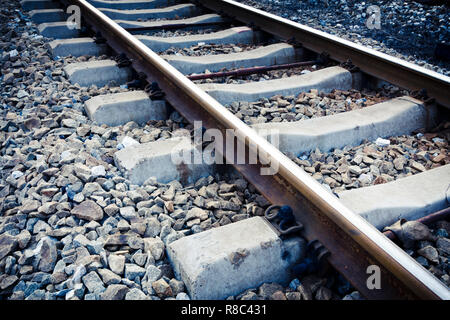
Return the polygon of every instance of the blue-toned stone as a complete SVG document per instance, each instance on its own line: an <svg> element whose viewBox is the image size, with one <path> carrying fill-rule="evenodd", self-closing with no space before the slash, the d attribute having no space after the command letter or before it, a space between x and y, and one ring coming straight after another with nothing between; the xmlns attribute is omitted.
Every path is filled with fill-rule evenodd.
<svg viewBox="0 0 450 320"><path fill-rule="evenodd" d="M302 285L301 284L299 280L299 279L296 278L294 279L289 283L289 287L294 290L296 290L298 286Z"/></svg>
<svg viewBox="0 0 450 320"><path fill-rule="evenodd" d="M24 292L25 297L27 297L33 293L35 291L39 289L39 284L34 282L29 282L26 284L26 288L23 290Z"/></svg>
<svg viewBox="0 0 450 320"><path fill-rule="evenodd" d="M436 232L436 236L441 237L449 238L447 237L449 237L448 232L444 229L438 229Z"/></svg>
<svg viewBox="0 0 450 320"><path fill-rule="evenodd" d="M130 280L134 282L137 277L141 278L145 275L146 271L145 269L134 264L126 264L125 267L125 277Z"/></svg>
<svg viewBox="0 0 450 320"><path fill-rule="evenodd" d="M25 300L43 300L45 299L46 291L44 290L37 290L35 291L29 295L27 297Z"/></svg>
<svg viewBox="0 0 450 320"><path fill-rule="evenodd" d="M72 290L70 289L65 289L55 292L55 296L58 297L65 297L68 292Z"/></svg>
<svg viewBox="0 0 450 320"><path fill-rule="evenodd" d="M95 271L92 271L86 275L82 278L84 284L89 291L91 293L95 293L99 294L104 291L106 290L106 289L102 281L98 275Z"/></svg>
<svg viewBox="0 0 450 320"><path fill-rule="evenodd" d="M41 288L51 283L51 275L47 273L42 272L38 272L34 274L31 280L33 282L35 282L39 284Z"/></svg>

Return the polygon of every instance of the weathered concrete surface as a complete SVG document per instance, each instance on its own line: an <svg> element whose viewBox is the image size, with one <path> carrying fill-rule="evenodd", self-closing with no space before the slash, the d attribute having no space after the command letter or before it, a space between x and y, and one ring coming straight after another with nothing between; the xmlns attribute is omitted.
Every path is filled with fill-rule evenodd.
<svg viewBox="0 0 450 320"><path fill-rule="evenodd" d="M21 5L24 10L28 10L47 9L54 9L59 7L59 6L58 2L49 0L22 0L21 2L20 0Z"/></svg>
<svg viewBox="0 0 450 320"><path fill-rule="evenodd" d="M450 204L450 165L446 165L388 183L346 191L339 194L340 200L350 209L363 217L380 230L390 225L403 218L409 220L414 220L439 210L447 208Z"/></svg>
<svg viewBox="0 0 450 320"><path fill-rule="evenodd" d="M90 119L100 124L105 124L109 126L116 126L124 124L130 121L133 121L139 124L143 124L150 120L162 120L167 119L167 108L164 100L154 101L151 100L146 92L142 91L131 91L121 93L95 96L85 102L85 109Z"/></svg>
<svg viewBox="0 0 450 320"><path fill-rule="evenodd" d="M64 39L54 40L49 43L50 49L53 57L59 56L62 57L71 55L75 57L84 55L97 56L108 53L108 48L106 44L96 44L92 38L82 37L84 38L78 38Z"/></svg>
<svg viewBox="0 0 450 320"><path fill-rule="evenodd" d="M198 45L199 43L210 44L231 44L235 43L246 44L258 43L262 38L262 34L259 32L254 32L248 27L244 26L242 27L236 27L212 33L173 37L166 37L168 38L143 35L135 35L138 39L151 49L156 52L164 51L172 47L177 48L181 48L190 47L194 45Z"/></svg>
<svg viewBox="0 0 450 320"><path fill-rule="evenodd" d="M427 111L420 101L410 97L401 97L360 109L334 115L286 123L270 123L258 124L251 126L257 130L277 130L279 137L279 149L284 152L290 152L297 154L313 150L317 147L322 151L327 152L333 148L358 145L365 139L370 140L375 140L379 137L385 137L408 134L417 129L426 126L427 116ZM431 122L437 117L436 109L430 108L428 110Z"/></svg>
<svg viewBox="0 0 450 320"><path fill-rule="evenodd" d="M152 21L144 22L135 21L117 20L114 21L124 28L152 27L156 27L168 25L177 25L181 23L188 25L191 25L191 27L184 28L183 30L191 30L199 28L204 28L204 26L197 26L198 24L214 22L224 22L223 18L219 15L215 14L207 14L199 16L180 20L177 19L173 20Z"/></svg>
<svg viewBox="0 0 450 320"><path fill-rule="evenodd" d="M176 137L170 139L129 146L115 153L114 158L117 167L124 172L125 176L134 184L142 185L149 177L156 177L159 182L166 183L175 180L181 181L183 183L191 183L202 177L210 175L214 169L214 165L209 165L203 162L199 164L179 163L173 161L172 154L178 150L182 150L188 155L192 155L197 151L191 143L190 138L184 137Z"/></svg>
<svg viewBox="0 0 450 320"><path fill-rule="evenodd" d="M66 21L67 15L62 9L45 9L41 10L33 10L29 12L30 17L33 22L38 24L41 23L45 23L62 21Z"/></svg>
<svg viewBox="0 0 450 320"><path fill-rule="evenodd" d="M271 80L260 82L252 82L241 84L219 84L213 83L209 84L200 84L199 87L205 91L222 104L229 104L235 101L256 101L264 97L269 98L275 95L298 95L299 93L308 91L311 89L317 89L321 92L329 92L334 89L347 90L352 87L352 74L344 68L338 67L330 67L303 75L286 78Z"/></svg>
<svg viewBox="0 0 450 320"><path fill-rule="evenodd" d="M38 30L41 35L49 38L60 39L76 38L79 34L79 30L76 28L76 24L67 22L63 20L62 22L58 22L42 23L38 25ZM74 26L71 30L70 26Z"/></svg>
<svg viewBox="0 0 450 320"><path fill-rule="evenodd" d="M126 67L124 68L119 68L114 60L98 60L100 61L95 61L72 63L63 68L72 84L78 83L81 86L87 86L95 85L99 87L109 84L112 80L117 86L131 80L132 74L132 70Z"/></svg>
<svg viewBox="0 0 450 320"><path fill-rule="evenodd" d="M212 72L216 72L224 68L230 69L254 67L255 66L269 66L279 64L286 64L301 60L303 50L294 48L293 46L285 43L278 43L239 53L198 56L184 56L168 55L160 56L184 74L203 73L207 69Z"/></svg>
<svg viewBox="0 0 450 320"><path fill-rule="evenodd" d="M87 1L97 8L125 9L131 10L134 9L150 9L159 7L164 6L168 6L172 4L176 4L178 2L175 0L117 0L113 1L107 0L89 0Z"/></svg>
<svg viewBox="0 0 450 320"><path fill-rule="evenodd" d="M192 4L179 4L174 6L164 8L152 9L130 9L126 10L116 9L101 9L102 12L107 16L112 19L130 20L145 19L173 19L180 18L191 17L195 15L201 14L200 8Z"/></svg>
<svg viewBox="0 0 450 320"><path fill-rule="evenodd" d="M190 295L191 299L223 299L231 295L235 295L249 288L254 288L265 282L275 282L287 284L290 274L290 267L303 257L305 250L304 240L298 238L282 241L268 221L261 217L254 217L248 219L209 230L182 238L169 244L167 248L167 252L177 277L183 280Z"/></svg>

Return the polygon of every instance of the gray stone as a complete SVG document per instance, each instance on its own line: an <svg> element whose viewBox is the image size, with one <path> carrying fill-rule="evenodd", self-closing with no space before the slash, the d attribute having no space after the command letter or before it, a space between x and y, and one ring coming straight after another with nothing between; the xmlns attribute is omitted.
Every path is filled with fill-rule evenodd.
<svg viewBox="0 0 450 320"><path fill-rule="evenodd" d="M18 278L17 276L13 275L1 275L0 278L0 290L4 290L8 288L17 282Z"/></svg>
<svg viewBox="0 0 450 320"><path fill-rule="evenodd" d="M125 263L125 258L124 256L111 254L108 258L109 268L115 273L119 275L122 275L124 271Z"/></svg>
<svg viewBox="0 0 450 320"><path fill-rule="evenodd" d="M130 289L126 286L122 284L115 284L108 286L108 287L100 296L102 301L103 300L123 300L126 295L129 291Z"/></svg>
<svg viewBox="0 0 450 320"><path fill-rule="evenodd" d="M186 215L185 220L188 221L192 219L198 218L202 220L205 220L208 216L208 212L200 208L195 207L191 209L190 209Z"/></svg>
<svg viewBox="0 0 450 320"><path fill-rule="evenodd" d="M420 256L416 258L416 261L420 264L426 268L430 265L429 264L426 258L422 256Z"/></svg>
<svg viewBox="0 0 450 320"><path fill-rule="evenodd" d="M87 273L86 269L84 265L80 265L75 268L75 271L71 279L71 282L72 286L76 284L81 283L83 276Z"/></svg>
<svg viewBox="0 0 450 320"><path fill-rule="evenodd" d="M1 235L0 236L0 260L2 259L15 249L18 243L17 239L5 233Z"/></svg>
<svg viewBox="0 0 450 320"><path fill-rule="evenodd" d="M183 282L175 279L171 279L169 282L169 284L172 290L174 296L178 296L177 295L185 290L185 287Z"/></svg>
<svg viewBox="0 0 450 320"><path fill-rule="evenodd" d="M287 292L286 295L287 300L301 300L302 298L302 297L300 292Z"/></svg>
<svg viewBox="0 0 450 320"><path fill-rule="evenodd" d="M121 277L119 276L115 273L107 269L98 269L97 271L100 275L103 281L103 283L107 285L118 284L121 282Z"/></svg>
<svg viewBox="0 0 450 320"><path fill-rule="evenodd" d="M283 290L283 287L280 285L276 283L265 283L259 287L258 291L258 295L259 295L265 299L269 299L274 293L278 291Z"/></svg>
<svg viewBox="0 0 450 320"><path fill-rule="evenodd" d="M144 197L143 193L142 193L137 190L127 191L127 195L133 202L137 203L143 200L144 198Z"/></svg>
<svg viewBox="0 0 450 320"><path fill-rule="evenodd" d="M241 297L240 300L249 301L254 300L258 300L258 296L255 292L251 291L248 292Z"/></svg>
<svg viewBox="0 0 450 320"><path fill-rule="evenodd" d="M84 297L84 300L99 300L99 295L95 293L88 293L90 294L86 294Z"/></svg>
<svg viewBox="0 0 450 320"><path fill-rule="evenodd" d="M56 208L58 204L58 202L46 202L48 203L44 203L41 207L38 208L38 212L39 212L43 213L47 215L52 214L56 212Z"/></svg>
<svg viewBox="0 0 450 320"><path fill-rule="evenodd" d="M124 232L129 230L130 229L130 225L125 219L121 219L117 225L117 229L118 227L119 231Z"/></svg>
<svg viewBox="0 0 450 320"><path fill-rule="evenodd" d="M133 288L126 294L125 299L126 300L152 300L146 294L137 288Z"/></svg>
<svg viewBox="0 0 450 320"><path fill-rule="evenodd" d="M153 265L149 265L147 268L145 277L149 282L153 282L158 280L160 279L162 275L162 271L157 267Z"/></svg>
<svg viewBox="0 0 450 320"><path fill-rule="evenodd" d="M45 233L46 234L52 230L52 228L45 222L39 219L33 227L33 234L37 234L41 232Z"/></svg>
<svg viewBox="0 0 450 320"><path fill-rule="evenodd" d="M156 261L160 259L161 259L165 249L165 245L164 244L160 238L145 238L144 241L145 247L145 251L150 253Z"/></svg>
<svg viewBox="0 0 450 320"><path fill-rule="evenodd" d="M145 248L144 247L144 241L140 237L135 234L131 233L132 234L116 234L108 236L108 237L105 243L105 246L120 246L127 245L136 250Z"/></svg>
<svg viewBox="0 0 450 320"><path fill-rule="evenodd" d="M151 217L146 220L147 222L147 226L146 230L144 234L145 237L153 238L160 234L161 230L161 225L157 218Z"/></svg>
<svg viewBox="0 0 450 320"><path fill-rule="evenodd" d="M73 243L75 247L80 247L80 246L84 247L88 246L91 242L85 236L81 234L77 234L73 240Z"/></svg>
<svg viewBox="0 0 450 320"><path fill-rule="evenodd" d="M94 271L91 271L91 272L82 277L83 282L86 287L89 291L90 293L94 293L99 294L106 290L105 289L104 285L98 274Z"/></svg>
<svg viewBox="0 0 450 320"><path fill-rule="evenodd" d="M137 222L131 223L131 228L130 226L131 231L141 236L142 236L145 234L147 226L145 226L147 225L141 222L143 221L139 221Z"/></svg>
<svg viewBox="0 0 450 320"><path fill-rule="evenodd" d="M38 252L37 258L39 261L38 270L45 272L50 272L53 270L56 263L57 255L57 249L55 243L48 237L46 237L41 239L36 248L34 252Z"/></svg>
<svg viewBox="0 0 450 320"><path fill-rule="evenodd" d="M180 292L182 293L177 294L176 299L177 300L190 300L189 296L184 292Z"/></svg>
<svg viewBox="0 0 450 320"><path fill-rule="evenodd" d="M362 169L358 166L349 166L348 169L350 173L354 174L359 176L362 172Z"/></svg>
<svg viewBox="0 0 450 320"><path fill-rule="evenodd" d="M133 255L132 259L137 265L141 266L141 267L145 265L147 258L147 254L142 253L138 252L137 252Z"/></svg>
<svg viewBox="0 0 450 320"><path fill-rule="evenodd" d="M417 253L431 261L435 263L439 263L439 255L437 250L433 247L428 245L429 246L425 246L425 247L418 250Z"/></svg>
<svg viewBox="0 0 450 320"><path fill-rule="evenodd" d="M24 204L20 207L20 211L25 214L32 213L30 212L37 211L41 204L38 200L28 200L23 203Z"/></svg>
<svg viewBox="0 0 450 320"><path fill-rule="evenodd" d="M126 264L125 267L125 277L130 280L133 281L138 277L142 279L143 276L145 275L146 271L145 269L137 265L133 264Z"/></svg>
<svg viewBox="0 0 450 320"><path fill-rule="evenodd" d="M69 118L67 119L63 119L61 122L63 126L71 128L77 128L78 126L78 122L73 119Z"/></svg>
<svg viewBox="0 0 450 320"><path fill-rule="evenodd" d="M402 241L412 241L429 240L433 240L434 238L431 232L427 226L417 221L408 221L401 225L402 234L401 232L401 235Z"/></svg>
<svg viewBox="0 0 450 320"><path fill-rule="evenodd" d="M44 300L45 298L45 290L36 290L28 296L25 300Z"/></svg>
<svg viewBox="0 0 450 320"><path fill-rule="evenodd" d="M153 282L152 281L152 286L156 293L160 298L163 298L173 296L173 294L172 290L170 286L165 280L161 279Z"/></svg>
<svg viewBox="0 0 450 320"><path fill-rule="evenodd" d="M438 240L436 242L436 247L444 253L445 255L450 256L450 240L447 238L438 238Z"/></svg>
<svg viewBox="0 0 450 320"><path fill-rule="evenodd" d="M119 207L115 204L112 204L108 205L108 206L104 208L105 213L109 216L113 216L114 215L119 211Z"/></svg>
<svg viewBox="0 0 450 320"><path fill-rule="evenodd" d="M134 208L135 207L130 206L126 207L120 208L120 215L127 220L130 221L133 219L137 218L136 212Z"/></svg>
<svg viewBox="0 0 450 320"><path fill-rule="evenodd" d="M100 185L96 182L90 182L86 183L82 191L82 193L84 196L88 197L90 196L96 192L102 192L103 190ZM89 173L90 175L90 172Z"/></svg>
<svg viewBox="0 0 450 320"><path fill-rule="evenodd" d="M71 212L72 214L81 219L87 220L90 221L95 220L97 221L102 219L103 217L103 209L93 201L91 200L85 200L80 204L74 207Z"/></svg>
<svg viewBox="0 0 450 320"><path fill-rule="evenodd" d="M85 291L83 284L79 283L77 284L75 284L73 289L69 291L66 295L66 300L71 300L75 298L80 300L83 298Z"/></svg>

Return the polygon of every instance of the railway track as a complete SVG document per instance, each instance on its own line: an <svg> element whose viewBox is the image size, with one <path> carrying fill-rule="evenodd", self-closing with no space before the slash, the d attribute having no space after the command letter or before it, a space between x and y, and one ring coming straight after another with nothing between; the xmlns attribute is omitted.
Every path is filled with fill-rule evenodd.
<svg viewBox="0 0 450 320"><path fill-rule="evenodd" d="M92 55L100 58L66 65L64 69L70 82L82 87L111 85L111 81L125 89L137 89L86 99L85 108L91 120L113 127L132 121L139 123L167 118L167 106L171 106L191 124L202 121L196 132L216 129L215 134L227 137L226 130L232 129L235 136L216 149L217 159L224 158L272 204L292 207L302 237L316 245L319 261L328 263L341 274L365 297L375 299L450 299L449 290L443 283L379 231L400 219L414 220L448 206L449 157L448 142L438 134L449 129L443 124L437 134L428 131L448 119L450 78L441 75L298 24L231 1L195 1L183 3L159 0L151 1L60 1L29 0L22 2L43 36L56 38L49 45L54 57ZM142 185L152 175L167 182L176 178L185 183L195 182L202 174L214 171L214 167L204 163L167 164L170 149L181 141L168 139L164 142L150 142L124 148L114 155L116 164L134 184ZM67 28L65 7L75 4L80 10L83 29ZM380 268L381 290L367 287L368 267L375 265ZM408 153L418 142L425 154L415 156ZM171 248L173 260L180 259L175 248ZM176 268L187 268L182 260ZM410 92L423 90L412 98ZM385 91L378 89L385 84L389 85ZM396 169L393 179L388 173Z"/></svg>

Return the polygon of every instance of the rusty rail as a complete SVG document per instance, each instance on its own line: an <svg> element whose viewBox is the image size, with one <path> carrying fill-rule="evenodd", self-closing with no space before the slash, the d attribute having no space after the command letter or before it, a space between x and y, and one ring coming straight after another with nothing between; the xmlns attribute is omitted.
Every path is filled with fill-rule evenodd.
<svg viewBox="0 0 450 320"><path fill-rule="evenodd" d="M445 220L449 218L450 216L450 207L447 208L428 215L416 220L417 221L426 225L431 225L431 224L440 220ZM383 232L385 236L394 241L397 237L395 233L389 230Z"/></svg>
<svg viewBox="0 0 450 320"><path fill-rule="evenodd" d="M267 141L237 118L224 107L142 43L94 7L84 0L61 0L67 4L74 4L80 7L84 21L88 23L95 32L100 32L110 46L118 53L126 53L136 71L144 73L149 81L156 81L165 93L167 101L190 122L202 120L204 128L233 129L237 139L245 142L247 156L256 150L263 150L261 162L252 165L234 164L234 167L272 203L290 205L298 221L304 225L303 236L309 240L319 240L331 253L327 261L336 269L355 287L366 297L374 299L450 299L450 293L442 283L364 219L352 212L297 165ZM366 284L368 275L366 271L370 265L379 265L381 273L381 290L370 290ZM273 175L260 175L261 163L276 163L280 169ZM236 163L236 151L233 155L223 153L227 163Z"/></svg>
<svg viewBox="0 0 450 320"><path fill-rule="evenodd" d="M246 75L263 73L268 71L297 68L302 66L306 66L321 63L318 61L303 61L305 62L300 62L287 64L268 66L255 67L238 69L237 70L222 72L218 72L206 74L199 74L187 76L187 78L193 81L194 80L210 79L215 78L233 76L241 76Z"/></svg>
<svg viewBox="0 0 450 320"><path fill-rule="evenodd" d="M216 27L225 25L230 23L231 22L224 21L220 21L218 22L209 22L190 24L185 23L175 24L169 24L157 26L153 26L133 27L125 28L126 31L131 33L132 32L152 31L157 30L167 30L180 29L196 27Z"/></svg>

